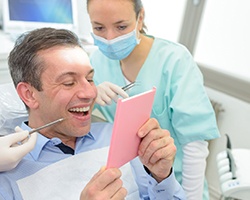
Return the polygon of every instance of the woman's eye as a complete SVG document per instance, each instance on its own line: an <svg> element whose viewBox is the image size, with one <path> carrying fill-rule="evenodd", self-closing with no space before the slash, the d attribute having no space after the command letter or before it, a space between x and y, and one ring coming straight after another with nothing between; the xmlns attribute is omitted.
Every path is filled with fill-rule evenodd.
<svg viewBox="0 0 250 200"><path fill-rule="evenodd" d="M118 29L120 30L124 30L128 27L126 26L118 26Z"/></svg>
<svg viewBox="0 0 250 200"><path fill-rule="evenodd" d="M103 29L103 27L94 27L94 30L98 31L102 31Z"/></svg>

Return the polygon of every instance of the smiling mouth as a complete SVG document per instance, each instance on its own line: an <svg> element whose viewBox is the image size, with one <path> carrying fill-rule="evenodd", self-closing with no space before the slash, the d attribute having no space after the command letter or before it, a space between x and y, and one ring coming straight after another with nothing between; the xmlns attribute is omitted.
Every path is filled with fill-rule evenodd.
<svg viewBox="0 0 250 200"><path fill-rule="evenodd" d="M86 106L88 107L83 107L73 108L69 109L69 112L75 115L84 116L88 115L89 113L90 106Z"/></svg>

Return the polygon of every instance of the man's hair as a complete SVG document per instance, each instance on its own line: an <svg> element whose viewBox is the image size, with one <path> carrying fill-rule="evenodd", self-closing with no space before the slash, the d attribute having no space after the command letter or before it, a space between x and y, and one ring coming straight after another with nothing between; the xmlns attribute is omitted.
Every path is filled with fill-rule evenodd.
<svg viewBox="0 0 250 200"><path fill-rule="evenodd" d="M43 60L39 58L38 51L46 50L56 46L77 47L75 46L82 48L81 43L77 35L72 32L68 30L63 29L45 28L40 28L42 29L37 29L23 34L16 40L15 45L13 49L9 54L8 63L11 76L15 86L16 87L19 82L26 82L30 84L39 91L42 91L42 84L40 80L42 72L46 69L45 68Z"/></svg>

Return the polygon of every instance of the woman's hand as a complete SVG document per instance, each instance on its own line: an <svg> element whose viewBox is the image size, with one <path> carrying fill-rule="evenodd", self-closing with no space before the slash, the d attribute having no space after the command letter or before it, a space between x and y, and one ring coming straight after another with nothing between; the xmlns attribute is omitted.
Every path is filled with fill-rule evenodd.
<svg viewBox="0 0 250 200"><path fill-rule="evenodd" d="M37 133L32 133L29 137L29 135L28 131L23 131L20 127L16 127L15 131L17 132L4 136L0 137L0 153L1 151L0 158L0 171L7 171L12 169L16 167L22 158L29 152L33 149L36 143L37 135Z"/></svg>

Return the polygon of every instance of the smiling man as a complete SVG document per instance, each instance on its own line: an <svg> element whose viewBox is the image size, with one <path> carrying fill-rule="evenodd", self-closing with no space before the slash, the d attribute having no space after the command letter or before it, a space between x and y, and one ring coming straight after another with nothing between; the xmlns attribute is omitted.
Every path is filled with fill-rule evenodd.
<svg viewBox="0 0 250 200"><path fill-rule="evenodd" d="M64 144L74 149L75 147L76 138L82 136L83 133L88 133L90 128L91 114L90 110L93 106L96 95L96 87L94 86L93 79L94 72L90 65L87 55L80 47L66 46L56 46L44 50L40 50L36 55L40 58L36 61L35 66L42 66L40 77L33 82L31 78L30 82L21 82L17 83L17 92L29 108L29 120L28 125L31 127L38 127L56 119L62 118L66 119L64 122L50 129L54 131L45 130L41 130L41 133L48 138L59 137ZM41 87L35 88L35 82L41 79Z"/></svg>
<svg viewBox="0 0 250 200"><path fill-rule="evenodd" d="M112 131L112 124L106 123L96 123L91 125L91 114L97 94L97 90L93 82L94 71L91 66L88 56L81 46L80 42L76 35L69 31L60 29L45 28L32 31L19 38L9 56L9 66L12 78L18 94L27 107L29 114L28 121L22 124L22 129L29 130L43 125L60 118L64 118L64 120L39 132L35 149L25 156L16 168L8 172L0 173L0 200L17 199L88 199L127 199L184 199L183 190L175 179L172 167L176 151L175 143L167 130L162 130L155 119L150 119L137 131L141 141L138 151L139 156L121 169L114 168L105 169L106 158Z"/></svg>

